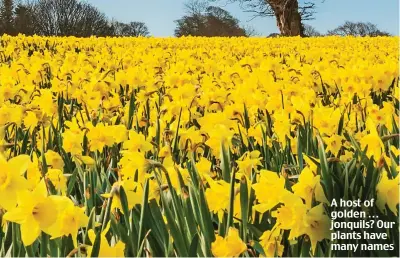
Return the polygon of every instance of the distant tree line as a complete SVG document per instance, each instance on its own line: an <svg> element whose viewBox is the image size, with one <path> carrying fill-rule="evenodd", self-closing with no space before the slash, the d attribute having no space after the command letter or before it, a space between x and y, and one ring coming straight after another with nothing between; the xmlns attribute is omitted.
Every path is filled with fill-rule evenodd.
<svg viewBox="0 0 400 258"><path fill-rule="evenodd" d="M363 37L368 36L374 37L379 36L390 36L390 33L378 29L376 25L369 22L354 22L346 21L345 23L332 30L327 31L327 35L349 36L359 36Z"/></svg>
<svg viewBox="0 0 400 258"><path fill-rule="evenodd" d="M316 30L313 26L305 24L303 25L304 31L304 37L310 37L331 36L354 36L363 37L370 36L368 37L387 36L391 36L391 34L387 32L379 30L376 25L369 22L356 22L346 21L345 23L339 26L332 30L328 30L326 34L323 34ZM277 37L281 35L277 33L272 33L267 37Z"/></svg>
<svg viewBox="0 0 400 258"><path fill-rule="evenodd" d="M100 11L89 3L77 0L37 0L18 2L11 0L1 0L0 5L0 34L16 35L20 33L27 35L60 36L75 36L79 37L100 36L148 36L149 32L147 26L142 22L136 22L124 23L107 19L105 14Z"/></svg>
<svg viewBox="0 0 400 258"><path fill-rule="evenodd" d="M149 30L145 23L136 21L126 23L108 19L105 14L94 6L84 1L76 0L27 0L23 1L5 0L0 0L0 34L16 35L20 33L27 35L60 36L75 36L79 37L100 36L149 36ZM183 17L176 21L175 36L204 36L208 37L253 36L257 34L253 29L241 25L238 19L221 7L209 5L210 2L216 2L220 0L189 0L185 5L186 12ZM302 22L314 19L315 7L314 3L303 0L301 5L297 6L297 0L287 0L286 4L293 2L292 11L300 15L301 23L299 28L286 31L286 23L291 21L278 22L280 34L274 33L268 37L300 35L306 37L312 37L329 35L350 36L389 36L390 34L377 28L374 24L367 22L352 22L348 21L334 29L329 31L324 35L311 26ZM229 0L233 2L239 2L245 11L253 12L257 16L275 16L277 20L282 19L280 5L283 0Z"/></svg>

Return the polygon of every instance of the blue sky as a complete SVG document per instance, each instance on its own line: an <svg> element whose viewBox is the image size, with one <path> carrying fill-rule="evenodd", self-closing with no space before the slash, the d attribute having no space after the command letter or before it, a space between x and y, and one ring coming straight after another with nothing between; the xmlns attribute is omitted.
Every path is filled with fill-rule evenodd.
<svg viewBox="0 0 400 258"><path fill-rule="evenodd" d="M323 33L330 29L332 29L347 20L354 21L368 21L378 25L379 28L395 35L399 35L399 0L324 0L314 0L317 5L317 12L315 20L305 22L315 27L319 31ZM174 21L183 16L184 12L184 4L185 0L86 0L104 12L108 17L125 22L134 21L140 21L145 22L148 27L151 34L156 37L164 37L173 36L175 25ZM267 35L278 31L276 24L275 18L271 17L251 19L252 15L244 12L240 8L237 3L223 7L240 20L242 25L248 25L252 27L261 35Z"/></svg>

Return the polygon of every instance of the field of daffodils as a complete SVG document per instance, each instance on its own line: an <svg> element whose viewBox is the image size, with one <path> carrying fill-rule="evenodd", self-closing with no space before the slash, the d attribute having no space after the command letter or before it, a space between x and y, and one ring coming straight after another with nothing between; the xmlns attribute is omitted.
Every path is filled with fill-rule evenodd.
<svg viewBox="0 0 400 258"><path fill-rule="evenodd" d="M398 206L399 202L399 92L398 37L356 38L351 37L297 38L128 38L16 37L2 36L0 44L0 256L80 257L117 256L175 257L344 256L396 256L399 252ZM349 240L331 240L331 212L341 208L330 206L332 200L375 200L375 204L368 212L396 225L393 229L385 230L389 240L351 240L360 243L394 242L395 249L354 252L331 250L331 243L347 243Z"/></svg>

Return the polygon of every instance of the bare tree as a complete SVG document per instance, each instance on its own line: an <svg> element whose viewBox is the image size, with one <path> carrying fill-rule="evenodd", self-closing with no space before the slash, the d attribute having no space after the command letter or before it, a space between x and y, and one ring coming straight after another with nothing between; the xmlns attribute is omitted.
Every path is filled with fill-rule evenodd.
<svg viewBox="0 0 400 258"><path fill-rule="evenodd" d="M305 37L317 37L322 35L321 33L317 31L314 27L310 25L304 24L303 27L303 33Z"/></svg>
<svg viewBox="0 0 400 258"><path fill-rule="evenodd" d="M133 36L135 37L144 36L144 37L149 35L149 31L148 28L145 23L141 22L135 22L125 23L119 22L115 22L113 23L114 31L114 35L117 36Z"/></svg>
<svg viewBox="0 0 400 258"><path fill-rule="evenodd" d="M376 25L369 22L366 23L362 22L354 22L346 21L345 23L332 30L328 31L327 35L349 36L359 36L363 37L368 36L374 37L379 36L389 36L391 35L387 32L379 30Z"/></svg>
<svg viewBox="0 0 400 258"><path fill-rule="evenodd" d="M238 2L241 8L246 12L253 13L255 17L259 16L268 17L276 17L277 24L282 36L304 36L302 21L314 19L316 4L312 1L284 0L225 0L229 3ZM208 0L214 2L224 0Z"/></svg>
<svg viewBox="0 0 400 258"><path fill-rule="evenodd" d="M95 35L102 36L112 34L112 29L108 21L107 17L96 8L87 3L76 0L37 0L32 6L35 28L37 33L41 35L72 36L80 36L82 37Z"/></svg>
<svg viewBox="0 0 400 258"><path fill-rule="evenodd" d="M12 0L2 0L0 4L0 32L1 34L5 33L10 35L14 35L15 34L14 25L14 17L13 13L14 7L14 1Z"/></svg>
<svg viewBox="0 0 400 258"><path fill-rule="evenodd" d="M76 27L77 31L76 36L84 37L93 36L93 35L98 36L112 36L114 33L113 29L104 13L100 12L97 8L89 4L84 3L82 9L83 10L82 14L81 19L76 22L77 26ZM69 33L73 33L73 30L70 30ZM60 1L66 1L62 0ZM72 35L74 34L69 34Z"/></svg>
<svg viewBox="0 0 400 258"><path fill-rule="evenodd" d="M35 34L35 29L34 20L35 20L32 8L32 5L28 4L21 4L21 3L16 6L14 13L15 14L14 21L14 28L16 33L21 33L27 35L31 35Z"/></svg>
<svg viewBox="0 0 400 258"><path fill-rule="evenodd" d="M241 27L238 20L227 11L219 7L213 6L205 6L202 1L189 1L185 6L187 13L184 17L176 21L177 26L175 30L175 36L185 36L189 35L194 36L205 36L209 37L218 36L222 37L227 36L248 36L254 32L254 30L246 29Z"/></svg>

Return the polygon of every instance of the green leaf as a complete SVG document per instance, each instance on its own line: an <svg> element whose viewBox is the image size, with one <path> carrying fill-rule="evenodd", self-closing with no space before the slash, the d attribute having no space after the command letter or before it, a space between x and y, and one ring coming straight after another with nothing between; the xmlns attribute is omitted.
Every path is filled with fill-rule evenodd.
<svg viewBox="0 0 400 258"><path fill-rule="evenodd" d="M345 109L341 115L339 122L338 129L338 135L342 135L344 122L344 117L346 109Z"/></svg>
<svg viewBox="0 0 400 258"><path fill-rule="evenodd" d="M156 176L159 186L161 195L160 193L165 215L166 216L170 232L174 240L174 244L176 252L180 256L187 256L188 252L188 245L186 242L185 234L184 229L185 231L183 220L183 214L181 210L178 205L177 196L175 190L172 185L168 172L165 168L161 166L161 168L166 178L168 185L169 192L172 198L172 210L169 203L165 195L167 194L162 191L160 175L160 172L155 171Z"/></svg>
<svg viewBox="0 0 400 258"><path fill-rule="evenodd" d="M228 234L229 230L230 227L233 226L234 205L235 191L235 178L236 172L235 170L232 174L232 176L230 184L230 194L229 207L227 221L226 231L226 235Z"/></svg>
<svg viewBox="0 0 400 258"><path fill-rule="evenodd" d="M130 96L129 108L128 119L128 130L132 129L133 120L135 112L135 97L134 92L133 90Z"/></svg>
<svg viewBox="0 0 400 258"><path fill-rule="evenodd" d="M325 193L329 202L331 202L333 198L333 183L329 169L327 160L326 158L324 145L322 139L318 136L317 135L318 143L318 150L321 168L322 180L325 187Z"/></svg>
<svg viewBox="0 0 400 258"><path fill-rule="evenodd" d="M138 242L137 246L140 247L142 242L144 241L143 236L145 216L148 206L149 187L149 183L147 178L144 185L144 190L142 203L141 210L139 227L138 238ZM142 248L140 248L137 253L137 257L141 256Z"/></svg>
<svg viewBox="0 0 400 258"><path fill-rule="evenodd" d="M303 236L303 241L302 241L300 257L310 257L311 243L309 240L307 242Z"/></svg>
<svg viewBox="0 0 400 258"><path fill-rule="evenodd" d="M75 186L76 180L77 182L78 167L76 167L73 172L71 176L69 177L68 181L67 192L67 196L70 196Z"/></svg>
<svg viewBox="0 0 400 258"><path fill-rule="evenodd" d="M174 159L175 162L178 163L179 163L179 151L178 147L179 137L179 130L181 119L182 111L182 107L180 110L177 126L175 137L173 143L173 147L172 152Z"/></svg>
<svg viewBox="0 0 400 258"><path fill-rule="evenodd" d="M23 141L22 142L20 154L26 154L27 152L28 143L29 139L29 130L30 132L29 128L28 131L27 129L24 135Z"/></svg>
<svg viewBox="0 0 400 258"><path fill-rule="evenodd" d="M161 213L160 208L157 203L156 199L151 199L149 203L149 208L146 217L151 219L144 219L148 229L149 227L152 231L152 235L149 237L153 236L156 238L162 248L164 248L163 253L163 254L167 254L168 252L168 247L170 239L169 240L169 235L166 224L165 223ZM150 244L152 244L151 241Z"/></svg>
<svg viewBox="0 0 400 258"><path fill-rule="evenodd" d="M173 237L175 249L179 257L180 256L188 256L188 250L186 244L185 246L185 241L182 233L178 227L171 210L167 203L167 202L164 195L161 195L163 200L165 215L167 219L171 235Z"/></svg>
<svg viewBox="0 0 400 258"><path fill-rule="evenodd" d="M12 255L13 257L17 257L19 252L20 247L21 249L20 232L20 227L19 225L15 223L11 223L12 233Z"/></svg>
<svg viewBox="0 0 400 258"><path fill-rule="evenodd" d="M119 196L123 213L123 216L126 224L125 224L129 232L130 229L129 224L129 213L128 202L126 194L124 188L121 186L119 190Z"/></svg>
<svg viewBox="0 0 400 258"><path fill-rule="evenodd" d="M303 149L300 134L300 127L297 132L297 152L299 168L299 171L302 171L304 167L303 154Z"/></svg>
<svg viewBox="0 0 400 258"><path fill-rule="evenodd" d="M374 167L374 161L372 157L369 161L368 165L366 169L365 186L362 197L362 200L364 200L368 199L369 195L375 191L378 179L380 173L378 173L378 169Z"/></svg>
<svg viewBox="0 0 400 258"><path fill-rule="evenodd" d="M120 187L119 194L121 204L123 212L124 222L124 226L127 230L128 237L132 235L130 224L129 213L128 202L127 197L125 191L123 187ZM129 256L133 256L134 252L132 241L130 238L127 243L127 247L126 252Z"/></svg>
<svg viewBox="0 0 400 258"><path fill-rule="evenodd" d="M41 152L42 160L42 175L44 178L48 170L47 164L45 156L45 149L44 149L46 145L45 144L45 130L43 126L42 135L42 148Z"/></svg>
<svg viewBox="0 0 400 258"><path fill-rule="evenodd" d="M31 245L29 246L25 246L26 254L27 252L28 257L36 257L36 256L33 250L33 246Z"/></svg>
<svg viewBox="0 0 400 258"><path fill-rule="evenodd" d="M196 257L197 255L197 250L199 242L199 236L197 232L193 237L193 238L190 245L189 252L189 257Z"/></svg>
<svg viewBox="0 0 400 258"><path fill-rule="evenodd" d="M240 184L240 201L241 207L242 227L242 238L244 242L247 242L247 234L248 230L247 229L248 219L249 207L248 190L247 181L245 176L242 176L242 178Z"/></svg>
<svg viewBox="0 0 400 258"><path fill-rule="evenodd" d="M222 141L221 143L221 162L222 176L225 181L229 183L230 181L230 153L229 148L227 151Z"/></svg>
<svg viewBox="0 0 400 258"><path fill-rule="evenodd" d="M249 129L250 127L250 121L246 105L244 102L244 125L246 129Z"/></svg>
<svg viewBox="0 0 400 258"><path fill-rule="evenodd" d="M257 241L251 241L251 245L255 251L261 255L264 255L262 256L266 257L266 255L263 248L259 242Z"/></svg>
<svg viewBox="0 0 400 258"><path fill-rule="evenodd" d="M100 217L100 222L101 220L102 226L101 231L103 231L107 225L107 224L110 219L110 215L111 211L112 201L114 197L111 197L107 199L107 205L105 207L104 212L102 212L102 215L104 215Z"/></svg>
<svg viewBox="0 0 400 258"><path fill-rule="evenodd" d="M49 237L46 233L42 232L41 234L40 251L40 257L47 257L47 251L48 247Z"/></svg>
<svg viewBox="0 0 400 258"><path fill-rule="evenodd" d="M101 232L99 232L101 231L97 232L95 240L93 244L92 249L90 256L91 257L99 257L99 254L101 242ZM107 244L106 242L105 244Z"/></svg>
<svg viewBox="0 0 400 258"><path fill-rule="evenodd" d="M60 241L59 239L55 239L51 240L50 238L49 243L50 257L57 257L61 256L59 254L59 248L60 250L59 245Z"/></svg>
<svg viewBox="0 0 400 258"><path fill-rule="evenodd" d="M96 218L96 209L94 206L91 211L89 216L88 225L86 226L84 238L83 243L86 244L89 242L88 230L89 231L91 229L95 230Z"/></svg>

